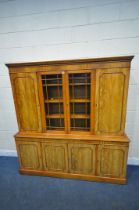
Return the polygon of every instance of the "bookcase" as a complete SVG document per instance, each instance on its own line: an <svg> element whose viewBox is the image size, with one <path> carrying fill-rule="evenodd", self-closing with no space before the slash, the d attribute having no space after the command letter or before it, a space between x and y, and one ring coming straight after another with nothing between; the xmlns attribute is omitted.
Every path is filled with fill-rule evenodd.
<svg viewBox="0 0 139 210"><path fill-rule="evenodd" d="M75 60L55 61L24 63L7 64L9 70L12 87L19 130L15 137L20 167L20 173L25 174L49 176L97 181L102 181L122 184L126 183L126 174L129 140L124 131L125 127L128 86L129 81L130 65L133 56L126 56L122 57L103 58L93 59L83 59Z"/></svg>

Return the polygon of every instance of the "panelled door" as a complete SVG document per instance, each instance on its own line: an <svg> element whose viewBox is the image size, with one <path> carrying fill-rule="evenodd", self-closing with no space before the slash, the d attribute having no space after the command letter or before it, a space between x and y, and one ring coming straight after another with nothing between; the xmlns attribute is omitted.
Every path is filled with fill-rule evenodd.
<svg viewBox="0 0 139 210"><path fill-rule="evenodd" d="M36 131L40 132L41 130L40 110L38 94L37 85L37 78L35 73L15 73L10 75L11 79L13 92L14 96L16 110L19 127L21 131Z"/></svg>
<svg viewBox="0 0 139 210"><path fill-rule="evenodd" d="M68 145L69 159L69 170L71 173L80 174L90 174L94 175L95 174L96 166L96 145L94 144L90 144L82 143L84 144L75 143L74 144L70 144Z"/></svg>
<svg viewBox="0 0 139 210"><path fill-rule="evenodd" d="M102 145L101 144L99 150L99 154L100 164L98 165L99 169L99 174L100 176L113 177L125 177L126 171L126 165L127 159L128 147L127 145L123 145L119 143L106 143Z"/></svg>
<svg viewBox="0 0 139 210"><path fill-rule="evenodd" d="M42 170L42 165L41 154L40 143L35 141L30 142L29 139L26 139L25 141L18 139L20 140L16 140L16 145L19 157L19 161L20 163L21 169L34 170Z"/></svg>
<svg viewBox="0 0 139 210"><path fill-rule="evenodd" d="M95 71L85 70L81 72L77 71L65 71L47 72L42 72L38 74L40 89L39 87L40 93L40 97L42 114L42 118L43 130L49 132L61 132L65 133L76 132L85 132L92 133L94 130L94 107L95 101L94 97L95 91L94 92L95 86Z"/></svg>
<svg viewBox="0 0 139 210"><path fill-rule="evenodd" d="M50 141L51 142L46 142L42 143L42 148L43 160L44 170L60 172L67 172L68 170L68 161L67 148L67 144L65 143L54 142Z"/></svg>
<svg viewBox="0 0 139 210"><path fill-rule="evenodd" d="M129 73L128 68L116 68L110 69L112 68L106 69L98 69L96 75L96 102L97 106L96 111L95 129L97 134L123 134L124 130L125 122L126 104L127 98L128 85L129 77Z"/></svg>

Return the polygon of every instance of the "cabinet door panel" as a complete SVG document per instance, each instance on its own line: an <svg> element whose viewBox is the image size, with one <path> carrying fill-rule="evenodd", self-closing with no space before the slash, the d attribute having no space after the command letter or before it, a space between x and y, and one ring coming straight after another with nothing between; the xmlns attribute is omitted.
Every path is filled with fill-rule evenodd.
<svg viewBox="0 0 139 210"><path fill-rule="evenodd" d="M117 68L115 69L98 70L97 75L96 102L97 100L96 119L96 132L99 133L122 134L124 130L125 119L126 103L127 93L128 77L129 77L127 69L119 69Z"/></svg>
<svg viewBox="0 0 139 210"><path fill-rule="evenodd" d="M68 164L67 149L67 145L63 143L52 143L46 142L48 143L42 143L43 158L43 162L44 168L45 170L56 171L61 171L66 172L68 169Z"/></svg>
<svg viewBox="0 0 139 210"><path fill-rule="evenodd" d="M22 73L18 74L12 74L11 77L13 90L15 102L17 113L18 120L19 126L21 131L40 131L40 116L39 103L38 99L37 88L36 83L37 85L35 74L27 73L28 74Z"/></svg>
<svg viewBox="0 0 139 210"><path fill-rule="evenodd" d="M40 144L36 142L30 142L20 141L16 141L17 151L18 151L19 159L21 167L21 169L37 170L41 170L42 168L41 160L40 155L41 154L40 151Z"/></svg>
<svg viewBox="0 0 139 210"><path fill-rule="evenodd" d="M114 145L105 145L101 147L100 152L100 174L101 176L116 177L125 177L126 172L126 168L127 156L128 148L126 146Z"/></svg>
<svg viewBox="0 0 139 210"><path fill-rule="evenodd" d="M95 170L96 152L96 145L84 144L69 144L69 168L70 172L74 173L85 174L95 174Z"/></svg>

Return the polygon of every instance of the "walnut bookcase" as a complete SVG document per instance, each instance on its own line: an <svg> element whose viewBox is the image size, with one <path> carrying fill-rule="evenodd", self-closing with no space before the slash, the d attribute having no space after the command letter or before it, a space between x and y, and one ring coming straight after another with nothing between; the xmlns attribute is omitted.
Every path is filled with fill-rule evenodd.
<svg viewBox="0 0 139 210"><path fill-rule="evenodd" d="M19 130L15 137L20 166L20 172L23 174L41 175L89 180L104 181L122 184L126 182L126 169L129 141L128 137L124 133L125 126L127 98L130 68L130 64L133 56L125 56L125 57L73 60L41 62L25 63L7 64L9 70L13 93Z"/></svg>

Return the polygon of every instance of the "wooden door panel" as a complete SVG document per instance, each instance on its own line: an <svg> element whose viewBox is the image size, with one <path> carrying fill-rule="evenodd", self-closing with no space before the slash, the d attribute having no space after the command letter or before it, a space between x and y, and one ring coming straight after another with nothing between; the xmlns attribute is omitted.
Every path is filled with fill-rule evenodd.
<svg viewBox="0 0 139 210"><path fill-rule="evenodd" d="M117 73L112 74L108 73L106 73L102 75L100 79L100 85L99 94L100 98L99 107L99 124L98 124L100 132L119 132L121 128L121 122L123 102L124 75L120 73L115 74Z"/></svg>
<svg viewBox="0 0 139 210"><path fill-rule="evenodd" d="M36 142L20 141L16 141L17 151L18 151L19 159L21 167L21 169L34 170L40 170L42 169L42 165L40 156L41 152L40 151L40 144Z"/></svg>
<svg viewBox="0 0 139 210"><path fill-rule="evenodd" d="M126 172L126 168L127 156L128 148L124 146L116 145L105 145L101 147L100 152L100 174L101 176L116 177L125 177Z"/></svg>
<svg viewBox="0 0 139 210"><path fill-rule="evenodd" d="M105 69L97 70L96 95L96 105L97 103L96 112L96 133L107 134L107 133L112 134L123 134L124 130L125 122L126 104L127 98L127 91L128 87L129 73L128 69L124 68L116 68L114 69Z"/></svg>
<svg viewBox="0 0 139 210"><path fill-rule="evenodd" d="M68 170L68 164L67 149L67 145L63 143L52 143L46 142L48 143L42 143L43 159L44 170L54 171L58 171L67 172Z"/></svg>
<svg viewBox="0 0 139 210"><path fill-rule="evenodd" d="M26 73L22 73L18 74L12 74L11 77L15 102L16 109L17 111L18 123L21 131L39 131L41 130L40 119L40 112L39 105L37 87L36 76L34 73L24 74Z"/></svg>
<svg viewBox="0 0 139 210"><path fill-rule="evenodd" d="M96 152L96 145L82 144L69 144L69 168L70 172L74 173L85 174L95 174L95 170Z"/></svg>

